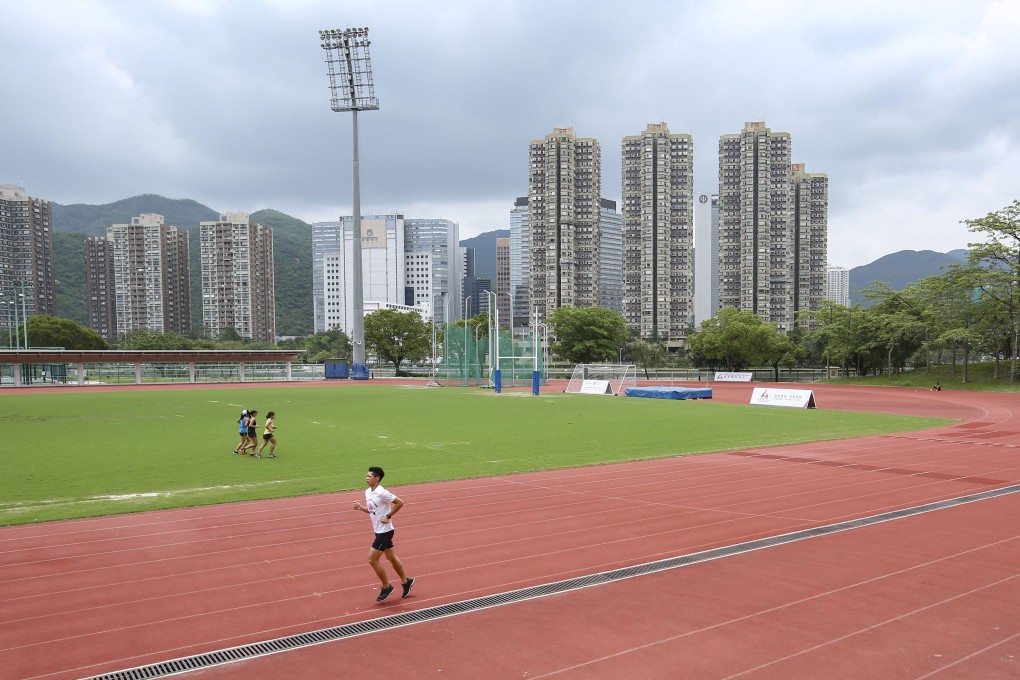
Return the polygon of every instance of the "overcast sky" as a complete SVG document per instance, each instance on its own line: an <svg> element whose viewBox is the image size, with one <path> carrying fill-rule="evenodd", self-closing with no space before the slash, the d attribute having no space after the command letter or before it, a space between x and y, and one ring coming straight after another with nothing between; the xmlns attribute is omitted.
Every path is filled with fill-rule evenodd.
<svg viewBox="0 0 1020 680"><path fill-rule="evenodd" d="M23 185L29 194L63 204L102 204L145 193L197 200L219 211L275 209L312 223L351 213L351 113L332 113L319 29L368 26L379 111L360 113L362 213L391 212L456 220L464 238L507 226L514 198L527 194L527 145L562 125L601 142L604 197L620 199L620 140L658 121L695 139L695 191L716 192L718 138L758 119L793 136L793 160L830 177L829 262L854 267L901 249L952 251L975 239L959 221L1000 209L1020 196L1020 1L968 0L734 1L382 0L0 0L0 131L0 184Z"/></svg>

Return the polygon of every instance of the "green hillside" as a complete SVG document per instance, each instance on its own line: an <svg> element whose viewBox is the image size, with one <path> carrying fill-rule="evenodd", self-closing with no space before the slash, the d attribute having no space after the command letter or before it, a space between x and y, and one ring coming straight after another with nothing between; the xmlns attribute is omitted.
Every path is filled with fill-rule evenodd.
<svg viewBox="0 0 1020 680"><path fill-rule="evenodd" d="M217 219L220 213L191 199L172 199L150 194L126 199L105 205L52 205L54 236L54 264L57 283L57 315L85 325L86 320L84 238L90 235L106 236L106 228L114 224L126 224L139 214L150 213L163 215L165 223L189 230L191 276L192 324L195 331L201 330L201 287L199 222ZM251 219L274 228L274 240L277 334L282 335L306 335L312 332L313 322L311 285L312 271L312 227L306 223L274 210L261 210L251 215Z"/></svg>
<svg viewBox="0 0 1020 680"><path fill-rule="evenodd" d="M129 224L132 218L147 213L162 215L166 224L191 229L203 221L216 220L220 213L195 201L188 199L171 199L151 194L146 194L103 205L74 204L66 206L54 203L52 207L53 226L55 231L71 232L93 236L105 236L107 228L114 224Z"/></svg>

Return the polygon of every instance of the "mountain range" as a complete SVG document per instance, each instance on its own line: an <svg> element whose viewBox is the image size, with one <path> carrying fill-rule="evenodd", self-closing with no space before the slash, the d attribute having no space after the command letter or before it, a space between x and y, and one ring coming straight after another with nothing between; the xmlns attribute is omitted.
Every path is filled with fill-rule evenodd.
<svg viewBox="0 0 1020 680"><path fill-rule="evenodd" d="M962 249L943 253L927 250L920 251L904 250L884 256L869 264L850 269L850 300L852 305L868 305L869 301L864 298L863 291L874 281L884 282L896 290L901 290L914 281L943 273L943 269L955 264L965 264L967 260L967 250Z"/></svg>
<svg viewBox="0 0 1020 680"><path fill-rule="evenodd" d="M85 325L87 321L83 243L85 236L105 236L109 225L130 223L131 219L145 213L161 214L166 224L188 229L191 261L192 320L195 328L201 327L201 279L199 257L199 222L219 219L220 212L190 199L172 199L150 194L134 197L103 205L52 205L54 260L57 283L57 315ZM251 220L273 227L274 238L277 335L307 335L313 331L312 296L312 225L270 208L251 213ZM966 251L958 250L945 253L906 250L887 255L867 265L852 268L850 272L851 304L867 304L860 292L873 281L883 281L898 291L916 280L941 273L943 267L966 262ZM497 230L460 241L460 246L476 248L476 275L495 279L495 239L509 236L509 230Z"/></svg>

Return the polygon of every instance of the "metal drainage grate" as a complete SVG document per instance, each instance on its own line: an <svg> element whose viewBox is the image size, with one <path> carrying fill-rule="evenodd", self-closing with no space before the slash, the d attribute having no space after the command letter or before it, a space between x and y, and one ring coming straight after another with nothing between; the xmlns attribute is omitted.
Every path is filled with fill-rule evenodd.
<svg viewBox="0 0 1020 680"><path fill-rule="evenodd" d="M167 661L91 677L85 680L144 680L168 676L313 645L326 643L404 626L557 594L649 574L840 532L1006 495L1020 491L1019 484L834 524L746 542L586 576L379 618Z"/></svg>

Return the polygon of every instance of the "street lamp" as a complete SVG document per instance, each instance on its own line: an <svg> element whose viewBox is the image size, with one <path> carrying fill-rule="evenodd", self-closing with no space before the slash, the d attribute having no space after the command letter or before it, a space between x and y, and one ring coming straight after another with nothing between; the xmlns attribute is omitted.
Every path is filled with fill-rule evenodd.
<svg viewBox="0 0 1020 680"><path fill-rule="evenodd" d="M379 101L375 95L369 51L368 28L319 30L321 46L326 51L331 93L331 109L336 112L352 111L353 127L353 214L351 259L352 269L352 317L351 336L354 349L354 354L351 379L366 379L370 376L365 362L363 285L362 278L360 191L360 182L357 114L359 110L379 110Z"/></svg>

